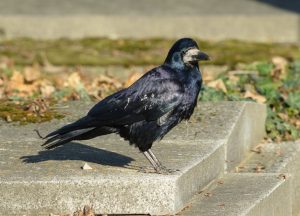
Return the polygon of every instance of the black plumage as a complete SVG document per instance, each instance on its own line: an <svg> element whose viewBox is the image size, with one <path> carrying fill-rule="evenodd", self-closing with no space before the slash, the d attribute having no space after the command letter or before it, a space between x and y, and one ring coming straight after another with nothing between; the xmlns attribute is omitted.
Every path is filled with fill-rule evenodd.
<svg viewBox="0 0 300 216"><path fill-rule="evenodd" d="M209 59L208 55L200 51L195 41L189 38L184 38L177 41L170 50L164 63L146 73L138 80L129 87L113 94L107 97L98 103L90 110L86 116L51 133L46 136L47 140L43 145L48 149L51 149L69 142L73 140L84 140L112 133L117 133L131 144L136 146L146 156L157 172L161 172L164 168L150 149L154 141L161 139L175 126L184 119L189 119L197 103L197 99L202 83L201 75L199 68L198 61Z"/></svg>

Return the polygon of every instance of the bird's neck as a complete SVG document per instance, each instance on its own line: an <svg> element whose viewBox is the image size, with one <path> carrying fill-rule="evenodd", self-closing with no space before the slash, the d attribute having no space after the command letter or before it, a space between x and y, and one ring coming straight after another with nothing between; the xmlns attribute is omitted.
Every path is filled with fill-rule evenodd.
<svg viewBox="0 0 300 216"><path fill-rule="evenodd" d="M179 68L178 65L170 64L166 64L165 62L164 66L171 69L177 78L178 79L184 83L188 83L194 79L201 80L202 78L201 73L200 73L198 64L196 65L191 66L181 65Z"/></svg>
<svg viewBox="0 0 300 216"><path fill-rule="evenodd" d="M180 70L176 70L176 74L177 73L179 78L186 83L188 83L194 80L195 79L201 79L201 74L199 70L198 66L194 66L190 67L185 67L184 69Z"/></svg>

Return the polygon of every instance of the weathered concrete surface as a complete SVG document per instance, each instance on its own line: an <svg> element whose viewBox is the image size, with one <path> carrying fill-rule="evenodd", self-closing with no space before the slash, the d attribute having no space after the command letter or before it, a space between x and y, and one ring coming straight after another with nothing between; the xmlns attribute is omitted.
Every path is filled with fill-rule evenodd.
<svg viewBox="0 0 300 216"><path fill-rule="evenodd" d="M292 200L292 215L297 216L300 212L300 208L299 204L300 200L300 147L300 140L295 142L273 143L271 143L260 145L260 153L252 153L238 166L243 167L240 171L244 173L247 172L253 172L257 171L258 166L262 168L259 172L268 173L289 173L290 177L291 185L289 196L291 196Z"/></svg>
<svg viewBox="0 0 300 216"><path fill-rule="evenodd" d="M299 4L292 1L284 1L279 4L277 0L270 0L265 3L261 1L237 0L213 0L209 1L201 0L188 0L184 1L176 0L153 1L141 0L90 0L86 1L74 0L53 0L49 1L31 0L24 1L18 0L1 0L0 5L0 33L3 38L23 37L44 38L44 39L65 37L70 38L93 37L97 36L116 38L121 37L140 38L159 37L176 38L189 36L212 40L228 39L229 38L262 41L291 42L299 42ZM279 29L282 34L278 33Z"/></svg>
<svg viewBox="0 0 300 216"><path fill-rule="evenodd" d="M265 136L266 107L265 106L253 103L251 103L246 106L240 114L239 119L232 130L229 136L226 151L226 165L225 169L230 171L230 170L234 169L237 164L246 156L250 149L251 149L260 142L262 137Z"/></svg>
<svg viewBox="0 0 300 216"><path fill-rule="evenodd" d="M153 150L161 160L163 164L169 168L181 170L169 175L160 175L152 173L143 173L138 171L140 167L149 166L148 162L137 150L131 147L117 136L111 135L87 141L69 143L64 146L51 151L45 151L40 147L41 141L32 130L37 127L44 134L60 126L77 118L87 111L90 104L78 103L58 108L65 112L69 112L69 116L62 120L55 120L47 123L22 126L0 123L0 214L36 214L40 215L61 212L71 212L86 204L93 205L97 213L140 213L163 214L174 213L182 209L194 194L224 172L224 163L226 158L225 149L231 146L230 139L230 133L245 133L245 126L236 127L245 112L249 112L253 117L248 121L259 121L260 115L254 115L248 106L258 106L253 111L261 113L265 111L263 106L251 103L231 102L221 103L200 103L190 123L182 123L166 136L164 140L154 145ZM238 146L241 142L246 146L250 146L253 139L240 140L241 136L236 137ZM79 168L87 161L94 170L83 170ZM252 128L249 132L258 139L262 137L262 132L257 133ZM252 124L247 121L243 124Z"/></svg>
<svg viewBox="0 0 300 216"><path fill-rule="evenodd" d="M280 174L231 174L233 173L224 175L224 178L218 180L211 186L199 195L195 196L193 202L189 204L189 206L178 215L189 216L196 216L200 215L211 216L218 216L222 215L231 216L264 216L268 215L285 216L291 215L291 203L289 194L290 186L289 179L284 179L278 176Z"/></svg>

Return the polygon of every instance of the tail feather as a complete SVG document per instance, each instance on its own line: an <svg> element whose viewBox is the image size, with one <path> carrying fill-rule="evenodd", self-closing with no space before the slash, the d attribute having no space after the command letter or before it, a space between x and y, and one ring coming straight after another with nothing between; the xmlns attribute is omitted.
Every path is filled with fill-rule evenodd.
<svg viewBox="0 0 300 216"><path fill-rule="evenodd" d="M63 134L59 134L53 135L54 136L49 138L41 145L43 146L47 149L51 149L56 147L67 143L73 140L82 140L91 139L95 137L118 132L118 129L109 127L100 127L98 128L92 127L89 128L81 129L68 132L68 133Z"/></svg>
<svg viewBox="0 0 300 216"><path fill-rule="evenodd" d="M70 138L62 139L57 140L56 142L49 143L44 147L49 150L50 149L52 149L56 147L67 143L73 140L72 139L70 136Z"/></svg>
<svg viewBox="0 0 300 216"><path fill-rule="evenodd" d="M86 128L91 128L91 122L92 122L88 115L70 124L66 125L62 127L57 130L54 131L45 136L44 139L57 135L60 135L68 133L72 131L73 131Z"/></svg>
<svg viewBox="0 0 300 216"><path fill-rule="evenodd" d="M58 139L60 139L61 135L56 135L52 137L46 140L47 141L43 143L42 146L48 145L47 144L52 142Z"/></svg>
<svg viewBox="0 0 300 216"><path fill-rule="evenodd" d="M115 128L103 126L102 127L93 118L89 116L86 116L78 120L73 123L66 125L50 133L42 139L46 139L46 141L41 145L43 146L47 149L52 149L56 147L67 143L73 140L82 140L94 138L94 137L117 132L117 129Z"/></svg>
<svg viewBox="0 0 300 216"><path fill-rule="evenodd" d="M63 134L62 135L58 134L46 140L42 145L43 146L47 149L51 149L56 147L67 143L78 138L80 138L80 136L93 130L95 128L85 128L87 129L82 129Z"/></svg>

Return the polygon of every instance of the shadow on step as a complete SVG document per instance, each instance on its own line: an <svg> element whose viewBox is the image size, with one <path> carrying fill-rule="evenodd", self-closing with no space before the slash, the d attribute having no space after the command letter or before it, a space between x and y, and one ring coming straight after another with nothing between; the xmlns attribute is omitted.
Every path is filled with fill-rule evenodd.
<svg viewBox="0 0 300 216"><path fill-rule="evenodd" d="M56 160L60 161L67 160L79 160L93 163L97 163L102 165L117 166L125 166L129 164L129 163L135 159L116 153L106 150L100 149L75 142L72 142L56 148L52 150L47 150L41 151L36 155L30 155L24 156L20 158L23 162L28 163L36 163L51 160Z"/></svg>

